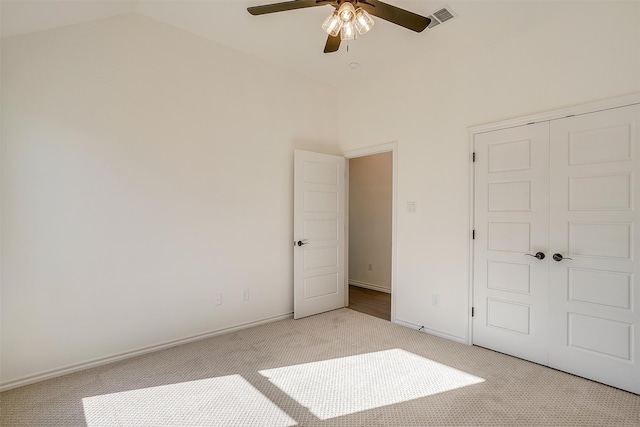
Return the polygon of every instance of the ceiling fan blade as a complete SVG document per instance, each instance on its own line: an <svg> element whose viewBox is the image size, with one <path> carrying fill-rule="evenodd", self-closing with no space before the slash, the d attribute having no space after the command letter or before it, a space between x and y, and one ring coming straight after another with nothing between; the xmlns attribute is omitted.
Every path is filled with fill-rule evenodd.
<svg viewBox="0 0 640 427"><path fill-rule="evenodd" d="M288 1L279 3L248 7L247 9L250 14L254 15L258 15L271 13L319 6L335 3L335 0L296 0L292 1Z"/></svg>
<svg viewBox="0 0 640 427"><path fill-rule="evenodd" d="M365 11L372 15L388 21L416 32L422 32L430 24L431 20L428 18L383 2L375 0L365 0L358 3Z"/></svg>
<svg viewBox="0 0 640 427"><path fill-rule="evenodd" d="M329 35L327 39L326 44L324 49L324 53L329 53L338 51L341 42L341 38L339 33L336 37Z"/></svg>

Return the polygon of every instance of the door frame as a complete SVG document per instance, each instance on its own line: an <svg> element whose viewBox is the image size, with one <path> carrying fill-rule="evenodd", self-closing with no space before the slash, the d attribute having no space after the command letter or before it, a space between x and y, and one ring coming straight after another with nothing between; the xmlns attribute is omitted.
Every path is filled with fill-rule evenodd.
<svg viewBox="0 0 640 427"><path fill-rule="evenodd" d="M396 308L395 299L393 296L396 290L397 240L396 242L397 230L397 174L398 170L397 163L397 159L398 143L394 142L351 150L344 152L343 156L348 160L355 158L384 153L388 152L392 152L392 221L391 228L392 226L391 281L391 322L396 324ZM349 258L348 260L349 248L349 163L347 160L346 169L346 176L345 227L345 307L349 306Z"/></svg>
<svg viewBox="0 0 640 427"><path fill-rule="evenodd" d="M636 104L640 104L640 93L633 94L597 101L520 117L468 127L468 149L469 167L468 171L469 187L469 219L470 231L469 235L468 296L467 324L468 331L466 344L473 345L473 320L471 314L473 308L474 294L474 243L471 231L475 229L475 174L473 156L475 149L475 136L478 134L541 122L549 121L563 118L617 108Z"/></svg>

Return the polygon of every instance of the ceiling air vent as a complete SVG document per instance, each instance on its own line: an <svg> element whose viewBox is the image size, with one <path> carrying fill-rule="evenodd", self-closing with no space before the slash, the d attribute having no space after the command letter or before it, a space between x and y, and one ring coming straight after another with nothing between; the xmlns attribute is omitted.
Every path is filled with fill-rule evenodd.
<svg viewBox="0 0 640 427"><path fill-rule="evenodd" d="M430 15L428 17L431 21L428 28L432 28L451 19L455 16L449 7L445 7Z"/></svg>

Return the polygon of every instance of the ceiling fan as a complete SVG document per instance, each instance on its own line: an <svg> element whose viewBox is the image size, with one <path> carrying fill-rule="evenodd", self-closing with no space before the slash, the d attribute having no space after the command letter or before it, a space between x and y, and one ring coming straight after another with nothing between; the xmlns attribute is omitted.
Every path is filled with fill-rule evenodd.
<svg viewBox="0 0 640 427"><path fill-rule="evenodd" d="M324 54L337 51L342 40L351 40L356 38L357 34L361 35L369 31L374 24L372 15L416 32L421 32L430 25L431 19L377 0L294 0L279 3L248 7L248 12L253 15L258 15L319 6L330 5L335 9L324 22L322 27L328 35L324 50Z"/></svg>

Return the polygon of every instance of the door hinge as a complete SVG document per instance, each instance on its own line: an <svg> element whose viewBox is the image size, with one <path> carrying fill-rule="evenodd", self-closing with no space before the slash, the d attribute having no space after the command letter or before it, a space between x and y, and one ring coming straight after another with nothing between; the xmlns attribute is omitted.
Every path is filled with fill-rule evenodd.
<svg viewBox="0 0 640 427"><path fill-rule="evenodd" d="M476 162L476 154L477 153L473 152L472 157L472 162Z"/></svg>
<svg viewBox="0 0 640 427"><path fill-rule="evenodd" d="M472 230L472 239L475 239L475 230L476 229Z"/></svg>
<svg viewBox="0 0 640 427"><path fill-rule="evenodd" d="M472 307L471 312L471 317L474 317L474 307Z"/></svg>

